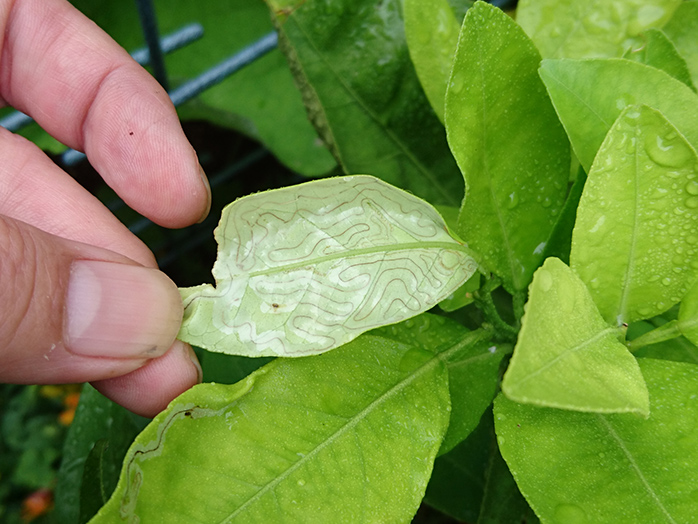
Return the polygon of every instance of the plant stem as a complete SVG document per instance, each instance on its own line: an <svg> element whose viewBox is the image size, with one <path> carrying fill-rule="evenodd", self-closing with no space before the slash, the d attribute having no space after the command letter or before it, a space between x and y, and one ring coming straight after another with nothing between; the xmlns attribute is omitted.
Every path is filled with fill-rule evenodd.
<svg viewBox="0 0 698 524"><path fill-rule="evenodd" d="M637 338L626 343L629 350L633 352L643 347L675 338L681 335L678 320L672 320Z"/></svg>
<svg viewBox="0 0 698 524"><path fill-rule="evenodd" d="M514 341L518 334L518 329L504 321L497 310L492 297L492 292L501 285L501 280L497 277L490 277L485 283L482 288L474 293L475 303L485 316L486 320L494 329L497 334L508 340Z"/></svg>
<svg viewBox="0 0 698 524"><path fill-rule="evenodd" d="M524 307L526 300L526 291L517 291L513 296L513 310L516 321L516 328L520 330L521 324L521 320L523 316L524 312Z"/></svg>

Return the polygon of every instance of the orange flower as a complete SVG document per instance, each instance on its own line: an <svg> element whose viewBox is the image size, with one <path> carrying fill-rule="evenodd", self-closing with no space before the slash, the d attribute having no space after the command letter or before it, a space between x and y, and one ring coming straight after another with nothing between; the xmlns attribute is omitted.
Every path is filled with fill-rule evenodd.
<svg viewBox="0 0 698 524"><path fill-rule="evenodd" d="M36 491L27 496L22 503L22 508L21 517L24 522L29 522L49 512L53 506L53 494L51 490L45 488Z"/></svg>

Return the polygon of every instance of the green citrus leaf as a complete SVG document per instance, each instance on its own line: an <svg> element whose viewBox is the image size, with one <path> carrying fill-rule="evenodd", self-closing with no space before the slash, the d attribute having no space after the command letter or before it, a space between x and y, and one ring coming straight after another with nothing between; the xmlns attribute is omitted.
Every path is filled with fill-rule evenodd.
<svg viewBox="0 0 698 524"><path fill-rule="evenodd" d="M615 0L611 2L604 0L522 0L518 3L517 14L517 21L531 37L544 57L549 58L577 58L620 57L635 41L634 37L647 29L660 27L667 22L683 0Z"/></svg>
<svg viewBox="0 0 698 524"><path fill-rule="evenodd" d="M458 39L460 24L456 18L448 0L404 0L405 35L411 58L422 86L436 114L443 123L444 117L444 101L449 77Z"/></svg>
<svg viewBox="0 0 698 524"><path fill-rule="evenodd" d="M694 85L698 85L698 1L694 0L689 0L683 2L675 12L673 17L669 21L662 29L662 30L674 44L681 55L686 61Z"/></svg>
<svg viewBox="0 0 698 524"><path fill-rule="evenodd" d="M529 292L529 299L522 321L522 326L512 359L503 380L502 388L507 397L518 402L581 411L608 413L634 412L646 415L650 412L646 386L635 359L619 340L620 330L604 323L583 282L559 259L549 258L535 274Z"/></svg>
<svg viewBox="0 0 698 524"><path fill-rule="evenodd" d="M377 336L366 335L328 354L300 359L277 359L235 385L201 384L182 394L142 432L128 453L116 493L92 522L96 524L131 522L181 524L196 522L235 523L305 522L310 523L409 522L420 504L449 419L448 373L441 359L448 358L448 349L442 354Z"/></svg>
<svg viewBox="0 0 698 524"><path fill-rule="evenodd" d="M537 73L540 56L524 32L501 10L483 2L477 2L467 13L463 24L446 99L446 127L450 146L465 178L466 194L460 213L458 234L481 255L484 267L502 277L507 290L524 290L542 259L542 253L564 201L569 172L569 144Z"/></svg>
<svg viewBox="0 0 698 524"><path fill-rule="evenodd" d="M679 53L675 46L661 30L651 29L643 33L640 40L636 46L630 49L624 54L624 58L639 62L663 70L678 80L690 87L694 91L696 91L686 61Z"/></svg>
<svg viewBox="0 0 698 524"><path fill-rule="evenodd" d="M439 303L439 307L446 312L451 312L466 306L474 302L474 295L473 293L479 289L481 284L481 274L476 272L473 276L455 291Z"/></svg>
<svg viewBox="0 0 698 524"><path fill-rule="evenodd" d="M353 176L320 180L240 198L226 208L215 234L219 247L217 260L213 268L216 286L206 285L181 290L186 310L179 336L184 341L213 351L251 356L299 356L324 352L347 342L369 329L397 322L424 312L452 293L476 271L477 266L465 247L449 235L445 224L433 207L416 197L371 176Z"/></svg>
<svg viewBox="0 0 698 524"><path fill-rule="evenodd" d="M476 523L484 493L485 475L494 438L494 422L490 406L478 425L465 440L457 445L447 453L437 457L425 495L424 502L459 521Z"/></svg>
<svg viewBox="0 0 698 524"><path fill-rule="evenodd" d="M628 524L645 523L697 523L698 518L698 404L694 401L698 390L698 365L647 359L640 359L639 364L648 386L652 410L650 417L645 419L629 414L594 414L535 407L514 402L501 395L495 400L495 423L500 449L520 489L543 522Z"/></svg>
<svg viewBox="0 0 698 524"><path fill-rule="evenodd" d="M497 344L491 341L491 335L483 330L471 331L454 321L435 315L425 313L399 324L374 330L371 334L376 334L431 351L438 347L439 353L449 355L443 359L448 368L452 410L449 428L439 453L444 454L466 438L478 424L485 410L491 403L494 398L499 380L499 366L504 356L511 354L511 346L507 344Z"/></svg>
<svg viewBox="0 0 698 524"><path fill-rule="evenodd" d="M572 268L586 284L602 315L608 323L618 325L658 315L677 303L698 277L698 237L695 233L698 220L698 157L695 151L662 114L646 106L630 106L623 111L609 132L600 149L589 173L578 210L570 258Z"/></svg>
<svg viewBox="0 0 698 524"><path fill-rule="evenodd" d="M84 485L86 467L88 479L90 472L87 463L95 447L101 447L101 443L105 443L106 447L100 457L99 485L95 486L108 497L116 487L123 458L138 432L133 414L105 397L90 385L84 384L74 418L67 434L55 492L55 514L59 522L72 523L84 522L83 510L94 509L93 514L98 510L102 502L91 500L81 500L89 486ZM93 476L88 482L96 480Z"/></svg>
<svg viewBox="0 0 698 524"><path fill-rule="evenodd" d="M267 0L279 31L280 46L289 60L296 82L300 88L311 120L346 174L370 173L435 204L459 205L462 199L463 183L455 163L449 152L442 125L432 110L413 67L405 39L402 0L335 0L331 2L300 0Z"/></svg>
<svg viewBox="0 0 698 524"><path fill-rule="evenodd" d="M564 60L543 60L540 73L582 166L588 172L599 148L609 130L620 114L629 105L647 105L660 111L686 138L696 148L698 144L698 96L689 87L662 71L646 65L623 59Z"/></svg>

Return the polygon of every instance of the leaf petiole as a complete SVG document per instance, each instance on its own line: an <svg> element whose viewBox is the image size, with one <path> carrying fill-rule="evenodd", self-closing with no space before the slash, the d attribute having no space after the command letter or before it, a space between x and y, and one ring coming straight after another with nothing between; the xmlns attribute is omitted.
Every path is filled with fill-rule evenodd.
<svg viewBox="0 0 698 524"><path fill-rule="evenodd" d="M493 300L492 293L502 284L502 280L496 275L486 279L485 283L482 288L474 293L474 300L476 305L482 312L486 318L486 322L492 326L497 334L502 338L508 341L515 341L519 331L517 327L511 325L503 320Z"/></svg>
<svg viewBox="0 0 698 524"><path fill-rule="evenodd" d="M634 352L643 347L653 344L676 338L682 335L680 329L678 320L672 320L644 334L633 340L626 342L626 345L631 352Z"/></svg>

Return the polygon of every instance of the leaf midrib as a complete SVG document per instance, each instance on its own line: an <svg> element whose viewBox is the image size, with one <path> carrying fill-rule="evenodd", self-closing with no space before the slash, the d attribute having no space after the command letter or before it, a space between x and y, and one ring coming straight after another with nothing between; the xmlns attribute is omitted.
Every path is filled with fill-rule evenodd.
<svg viewBox="0 0 698 524"><path fill-rule="evenodd" d="M444 249L457 251L462 253L469 258L472 258L468 250L465 246L454 241L453 243L449 242L417 242L374 246L374 247L343 251L332 254L299 261L294 263L276 266L268 269L250 272L244 272L232 274L231 278L237 277L243 275L249 275L249 278L288 271L309 266L314 266L326 262L339 259L381 253L416 250Z"/></svg>
<svg viewBox="0 0 698 524"><path fill-rule="evenodd" d="M634 165L635 169L633 178L634 186L633 212L631 215L633 221L631 230L630 243L625 271L622 279L620 299L616 313L616 321L618 325L629 321L628 314L628 304L632 281L632 277L635 270L635 262L639 232L638 222L639 210L638 212L640 194L639 193L639 183L638 174L640 173L639 160L639 149L640 137L639 129L636 127L635 137L636 141L634 152Z"/></svg>
<svg viewBox="0 0 698 524"><path fill-rule="evenodd" d="M453 198L453 193L441 185L439 179L419 161L395 134L391 129L383 125L377 115L372 111L335 70L324 54L322 54L298 20L295 15L288 21L293 21L300 32L316 54L320 58L327 68L334 76L345 91L355 102L385 134L394 144L397 148L424 177L436 188L446 201L454 205L459 204L458 200ZM320 101L318 95L318 101L325 111L324 104ZM327 121L328 128L330 126L329 121Z"/></svg>
<svg viewBox="0 0 698 524"><path fill-rule="evenodd" d="M434 367L440 363L444 363L444 372L448 373L448 360L451 355L468 346L477 342L486 334L482 331L474 331L467 334L449 348L436 354L411 374L400 381L371 402L363 409L319 444L312 450L278 476L271 480L219 524L228 524L248 507L289 477L297 470L327 447L336 441L370 415L377 407L386 402L392 397L396 395Z"/></svg>
<svg viewBox="0 0 698 524"><path fill-rule="evenodd" d="M519 380L510 387L510 389L518 387L534 378L564 358L566 358L572 354L577 352L582 351L610 334L617 333L619 328L613 327L608 327L599 332L594 336L583 341L572 347L565 350L560 354L537 369Z"/></svg>
<svg viewBox="0 0 698 524"><path fill-rule="evenodd" d="M649 496L671 524L678 524L672 516L662 503L658 496L645 477L629 449L626 447L624 442L612 426L607 420L604 415L597 414L597 418L601 424L615 441L629 462L646 491Z"/></svg>

